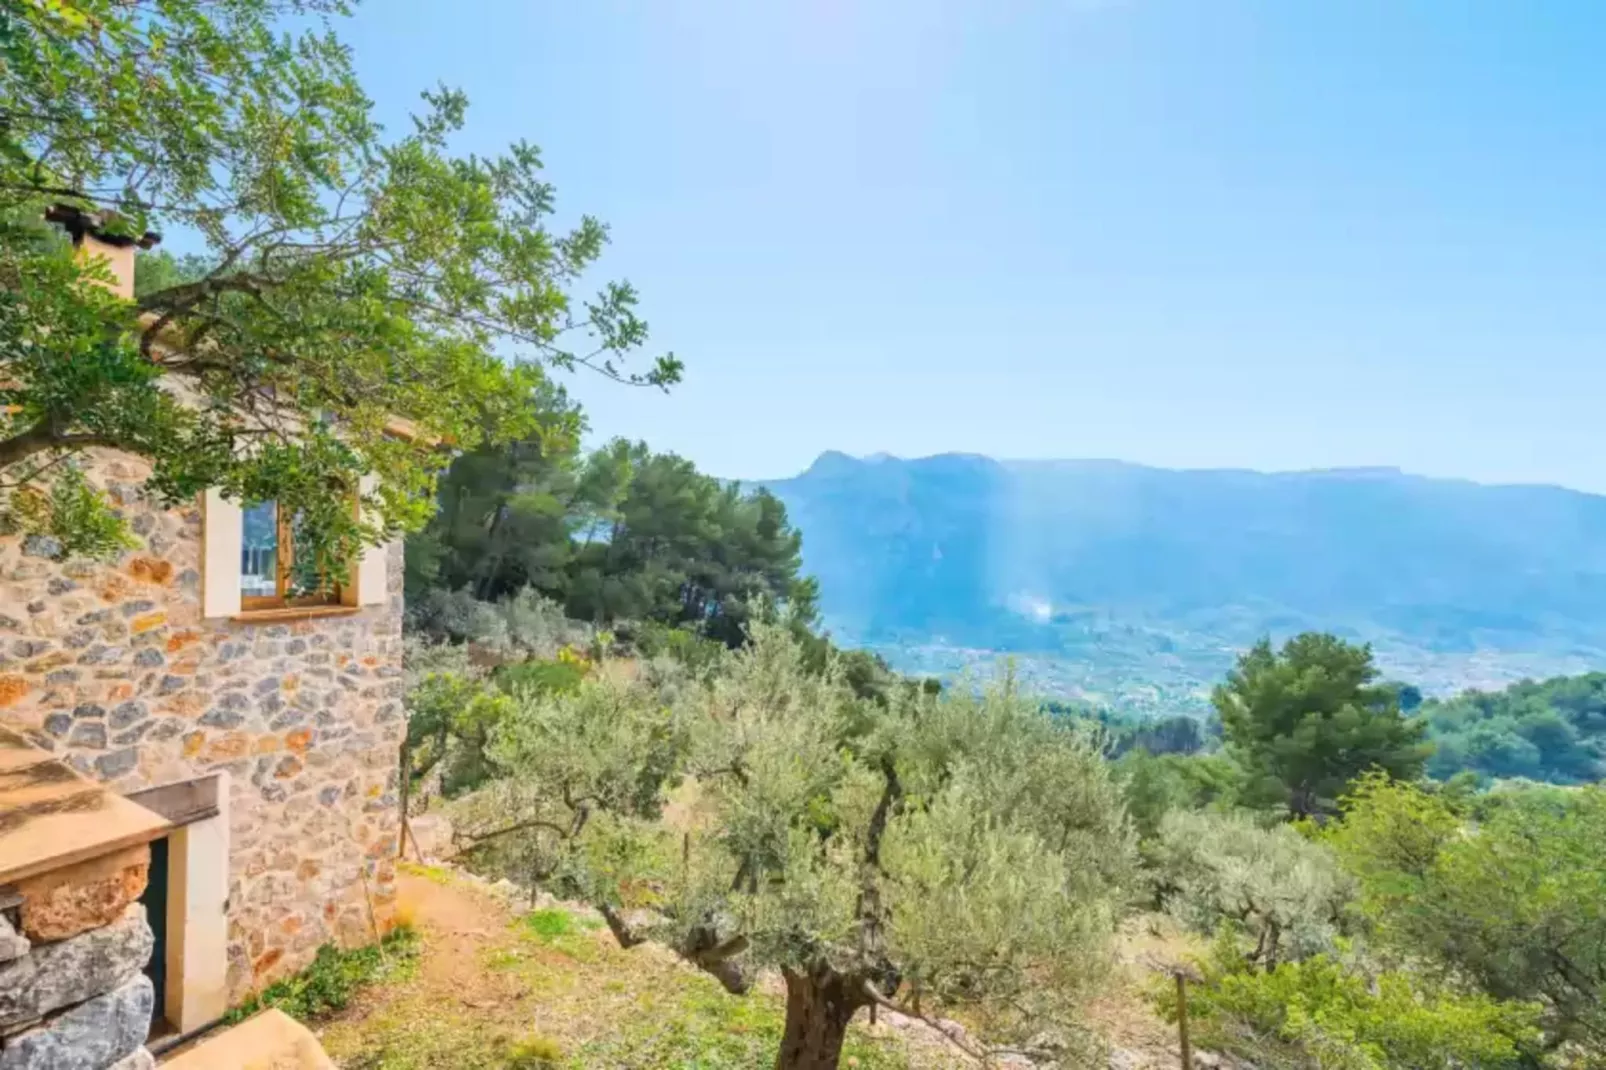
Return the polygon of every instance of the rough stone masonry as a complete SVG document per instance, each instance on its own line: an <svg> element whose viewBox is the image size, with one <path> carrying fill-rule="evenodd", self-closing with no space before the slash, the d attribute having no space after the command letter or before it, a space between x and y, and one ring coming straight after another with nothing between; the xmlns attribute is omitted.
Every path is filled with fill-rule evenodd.
<svg viewBox="0 0 1606 1070"><path fill-rule="evenodd" d="M399 544L389 553L389 601L328 618L281 622L202 618L201 581L202 512L198 505L166 511L145 500L140 489L149 469L126 455L92 452L84 470L119 506L143 545L109 563L64 559L51 538L0 535L0 720L122 793L228 770L231 779L228 986L231 1002L308 963L321 942L363 943L384 925L392 902L397 828L396 758L405 723L401 700L401 557Z"/></svg>
<svg viewBox="0 0 1606 1070"><path fill-rule="evenodd" d="M142 972L152 953L153 938L143 907L136 902L124 906L105 924L94 909L78 912L81 923L95 925L50 942L38 943L28 938L6 915L0 913L0 1070L133 1070L154 1065L144 1046L155 1000L151 982Z"/></svg>

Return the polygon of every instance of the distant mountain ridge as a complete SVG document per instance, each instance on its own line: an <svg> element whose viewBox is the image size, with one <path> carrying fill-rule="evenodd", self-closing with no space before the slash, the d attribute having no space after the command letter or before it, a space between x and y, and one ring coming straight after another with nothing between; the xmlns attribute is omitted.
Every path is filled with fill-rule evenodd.
<svg viewBox="0 0 1606 1070"><path fill-rule="evenodd" d="M762 482L782 500L804 537L804 569L820 578L826 623L843 637L879 649L904 668L948 672L1008 651L1057 690L1123 706L1197 705L1237 651L1258 637L1319 628L1375 643L1387 668L1436 691L1606 666L1606 497L1548 486L1491 486L1374 468L1268 473L1240 470L1168 470L1106 460L1008 461L958 453L908 460L881 455L863 460L828 451L798 477Z"/></svg>

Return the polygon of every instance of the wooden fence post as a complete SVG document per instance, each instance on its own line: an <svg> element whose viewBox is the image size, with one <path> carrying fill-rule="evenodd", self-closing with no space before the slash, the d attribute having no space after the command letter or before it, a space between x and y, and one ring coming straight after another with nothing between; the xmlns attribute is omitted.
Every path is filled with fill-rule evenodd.
<svg viewBox="0 0 1606 1070"><path fill-rule="evenodd" d="M1193 1064L1189 1028L1187 997L1187 980L1182 971L1177 971L1174 976L1177 989L1178 1022L1181 1063L1182 1070L1193 1070Z"/></svg>

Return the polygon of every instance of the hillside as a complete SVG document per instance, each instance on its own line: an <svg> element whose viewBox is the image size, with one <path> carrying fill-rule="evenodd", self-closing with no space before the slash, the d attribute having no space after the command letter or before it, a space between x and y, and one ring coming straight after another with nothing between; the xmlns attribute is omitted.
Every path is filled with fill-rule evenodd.
<svg viewBox="0 0 1606 1070"><path fill-rule="evenodd" d="M795 478L766 481L803 535L803 568L820 579L825 622L844 640L873 647L906 670L951 673L1013 652L1027 675L1051 690L1135 709L1198 706L1237 650L1257 637L1317 628L1375 643L1385 669L1434 693L1499 684L1523 676L1580 672L1606 663L1606 498L1547 486L1494 486L1409 475L1389 468L1270 473L1233 470L1172 471L1110 461L1000 461L974 455L856 459L832 451Z"/></svg>

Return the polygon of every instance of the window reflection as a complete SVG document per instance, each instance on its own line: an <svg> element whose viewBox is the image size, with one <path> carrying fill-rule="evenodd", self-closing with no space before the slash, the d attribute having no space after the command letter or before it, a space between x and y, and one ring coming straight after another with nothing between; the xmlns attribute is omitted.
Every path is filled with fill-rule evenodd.
<svg viewBox="0 0 1606 1070"><path fill-rule="evenodd" d="M278 567L279 529L276 503L271 501L247 507L243 511L243 537L241 571L241 590L243 595L257 597L274 597L278 595Z"/></svg>

